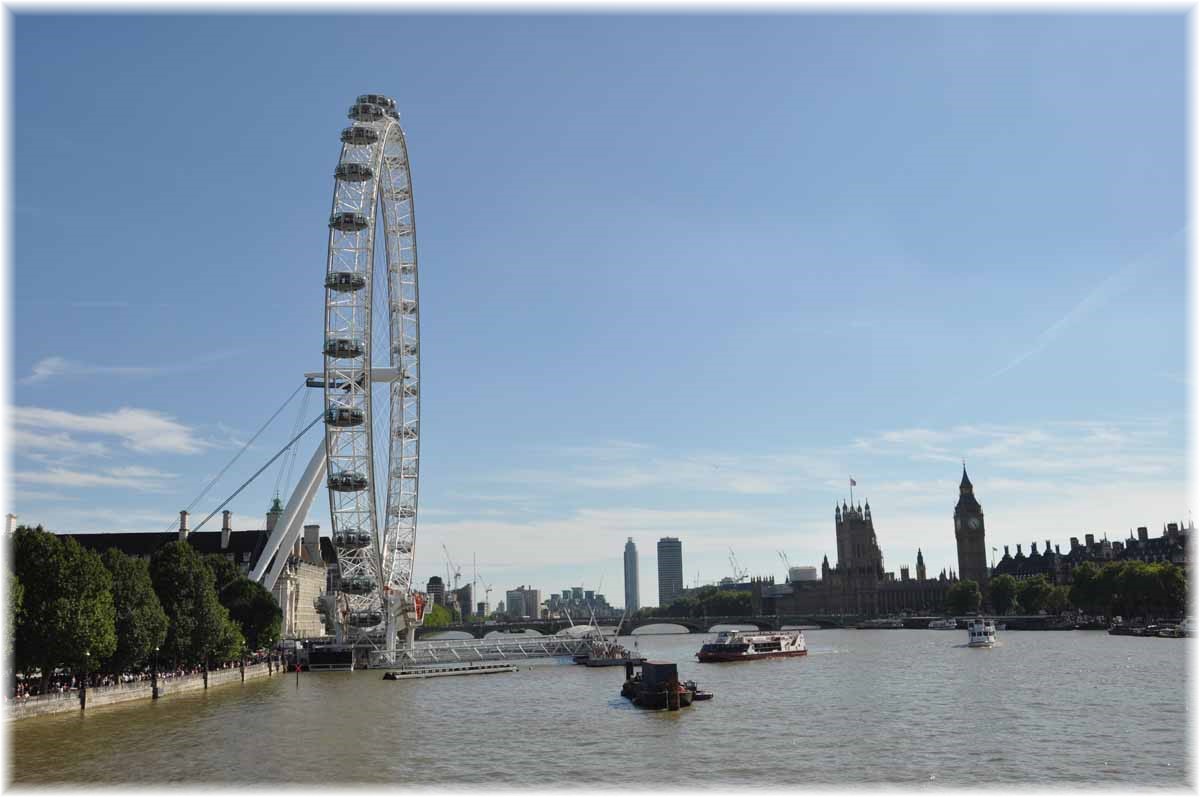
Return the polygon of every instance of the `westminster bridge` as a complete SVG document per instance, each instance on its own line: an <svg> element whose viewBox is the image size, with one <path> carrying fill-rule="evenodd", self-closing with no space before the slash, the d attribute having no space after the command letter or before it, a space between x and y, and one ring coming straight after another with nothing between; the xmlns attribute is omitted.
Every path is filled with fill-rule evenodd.
<svg viewBox="0 0 1200 797"><path fill-rule="evenodd" d="M732 625L754 626L760 630L779 630L784 626L814 626L822 628L837 628L852 627L864 618L851 615L766 615L762 616L730 616L625 618L619 625L618 635L627 635L642 627L656 625L682 626L690 633L709 633L715 626ZM482 638L490 632L521 633L531 630L549 636L572 627L586 625L585 621L575 622L565 619L532 619L520 621L477 623L459 623L436 627L420 626L415 637L419 639L429 634L451 631L465 632L476 638ZM618 620L601 621L606 629L617 627Z"/></svg>

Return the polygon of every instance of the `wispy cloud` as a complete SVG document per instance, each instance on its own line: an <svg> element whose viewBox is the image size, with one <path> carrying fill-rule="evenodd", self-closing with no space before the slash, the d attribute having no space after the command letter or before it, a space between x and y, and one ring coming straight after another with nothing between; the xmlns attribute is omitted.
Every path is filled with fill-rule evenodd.
<svg viewBox="0 0 1200 797"><path fill-rule="evenodd" d="M237 353L232 351L222 351L208 354L170 365L148 366L106 365L85 363L58 356L46 357L38 361L32 366L31 373L19 380L21 384L30 385L44 383L52 379L90 376L141 377L190 371L212 363L233 357Z"/></svg>
<svg viewBox="0 0 1200 797"><path fill-rule="evenodd" d="M10 444L11 449L26 454L33 452L42 452L74 458L81 456L106 456L109 448L99 441L83 442L64 432L35 432L29 429L18 428L11 431Z"/></svg>
<svg viewBox="0 0 1200 797"><path fill-rule="evenodd" d="M121 440L125 448L141 453L198 453L210 445L197 438L192 429L169 416L152 410L124 407L109 413L82 414L36 407L18 406L11 409L11 418L18 431L22 430L39 433L52 432L74 432L115 437Z"/></svg>
<svg viewBox="0 0 1200 797"><path fill-rule="evenodd" d="M138 366L111 366L89 365L72 361L56 356L44 358L35 363L30 374L19 381L23 384L36 384L56 377L69 376L101 375L122 376L144 376L155 372L153 368Z"/></svg>
<svg viewBox="0 0 1200 797"><path fill-rule="evenodd" d="M778 495L819 488L843 469L836 454L816 451L793 454L749 455L715 451L680 453L664 452L648 444L620 443L565 447L543 451L554 461L551 467L513 470L498 477L496 481L542 487L568 487L603 490L673 489L749 495Z"/></svg>
<svg viewBox="0 0 1200 797"><path fill-rule="evenodd" d="M1072 327L1088 315L1106 304L1134 284L1140 271L1167 247L1174 244L1186 230L1186 225L1160 241L1144 254L1101 280L1077 303L1040 333L1030 345L1010 359L1005 365L988 375L988 379L996 378L1010 371L1046 348L1065 331Z"/></svg>
<svg viewBox="0 0 1200 797"><path fill-rule="evenodd" d="M18 472L13 474L14 480L21 483L49 485L78 488L105 487L121 487L143 492L153 492L162 490L176 475L154 469L137 466L126 466L96 471L85 472L60 468L54 468L38 472Z"/></svg>

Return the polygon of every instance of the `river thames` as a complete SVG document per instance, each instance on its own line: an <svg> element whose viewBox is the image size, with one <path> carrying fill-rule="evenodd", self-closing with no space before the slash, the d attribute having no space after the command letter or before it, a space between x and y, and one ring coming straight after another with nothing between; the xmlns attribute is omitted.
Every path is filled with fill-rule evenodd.
<svg viewBox="0 0 1200 797"><path fill-rule="evenodd" d="M622 786L754 784L782 788L892 784L910 788L979 785L1185 787L1192 782L1187 745L1187 667L1192 640L1114 637L1101 632L1001 632L995 649L966 649L964 631L806 630L810 656L731 664L698 664L693 653L714 635L638 635L638 649L652 658L678 662L681 677L694 679L716 697L678 712L643 712L619 696L624 669L523 662L519 673L397 682L382 681L381 672L311 673L264 679L195 695L91 709L83 716L71 714L10 722L10 774L16 783L207 783L227 785L367 781L400 785L470 783L493 787Z"/></svg>

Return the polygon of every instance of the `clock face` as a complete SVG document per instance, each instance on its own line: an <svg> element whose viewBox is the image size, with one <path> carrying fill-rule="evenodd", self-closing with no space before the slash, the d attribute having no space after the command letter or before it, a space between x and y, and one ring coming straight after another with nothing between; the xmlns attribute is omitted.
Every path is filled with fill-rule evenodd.
<svg viewBox="0 0 1200 797"><path fill-rule="evenodd" d="M975 530L979 528L980 523L978 518L973 518L968 519L968 525L971 529Z"/></svg>

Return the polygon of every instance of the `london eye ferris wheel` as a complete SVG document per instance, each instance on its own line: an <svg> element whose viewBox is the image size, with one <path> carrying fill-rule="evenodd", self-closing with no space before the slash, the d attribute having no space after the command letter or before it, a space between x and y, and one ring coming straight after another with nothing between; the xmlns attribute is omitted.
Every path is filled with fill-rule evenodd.
<svg viewBox="0 0 1200 797"><path fill-rule="evenodd" d="M410 645L424 607L423 596L411 589L418 502L420 433L420 356L417 254L412 186L406 140L394 99L378 94L360 95L347 113L352 123L343 130L329 225L324 328L324 404L326 475L334 542L341 572L335 608L339 641L370 644L393 655L398 634L406 630Z"/></svg>

